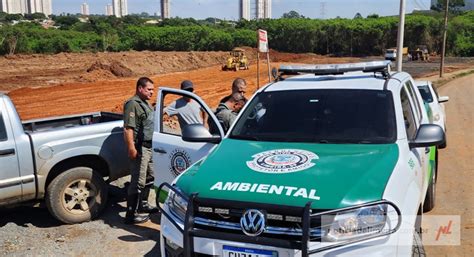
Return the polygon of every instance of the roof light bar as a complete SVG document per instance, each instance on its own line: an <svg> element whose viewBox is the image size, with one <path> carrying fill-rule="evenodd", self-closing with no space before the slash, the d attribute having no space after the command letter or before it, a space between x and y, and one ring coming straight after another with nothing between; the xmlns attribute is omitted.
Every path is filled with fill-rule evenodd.
<svg viewBox="0 0 474 257"><path fill-rule="evenodd" d="M315 65L283 65L279 67L279 72L285 74L291 74L306 73L318 75L331 75L342 74L346 72L358 71L369 72L390 72L390 67L391 61L374 61L370 62L361 62L357 63L337 64Z"/></svg>

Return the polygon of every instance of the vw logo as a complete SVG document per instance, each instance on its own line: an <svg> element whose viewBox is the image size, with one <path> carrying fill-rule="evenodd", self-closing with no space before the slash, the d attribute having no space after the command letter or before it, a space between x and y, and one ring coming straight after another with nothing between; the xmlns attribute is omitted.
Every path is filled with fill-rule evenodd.
<svg viewBox="0 0 474 257"><path fill-rule="evenodd" d="M249 236L257 236L264 232L265 230L265 217L263 213L261 211L253 209L248 209L250 210L245 211L240 220L240 222L241 228L244 233L245 234Z"/></svg>

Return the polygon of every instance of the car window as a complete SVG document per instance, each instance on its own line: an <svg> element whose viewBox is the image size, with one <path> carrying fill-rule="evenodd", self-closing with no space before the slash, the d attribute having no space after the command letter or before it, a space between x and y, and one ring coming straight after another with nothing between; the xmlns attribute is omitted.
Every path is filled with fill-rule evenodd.
<svg viewBox="0 0 474 257"><path fill-rule="evenodd" d="M5 123L3 119L2 113L0 111L0 141L6 141L8 139L6 130Z"/></svg>
<svg viewBox="0 0 474 257"><path fill-rule="evenodd" d="M340 89L322 90L305 90L262 92L255 96L235 125L230 134L230 138L267 141L288 142L333 143L358 143L362 144L379 143L393 143L396 139L396 130L393 99L391 91L361 90Z"/></svg>
<svg viewBox="0 0 474 257"><path fill-rule="evenodd" d="M419 103L418 99L414 90L415 90L413 85L410 80L405 83L405 88L407 89L408 93L410 96L414 105L416 116L417 117L419 122L421 122L422 118L421 104Z"/></svg>
<svg viewBox="0 0 474 257"><path fill-rule="evenodd" d="M432 103L433 101L433 97L429 88L426 84L425 86L418 86L418 89L425 103Z"/></svg>
<svg viewBox="0 0 474 257"><path fill-rule="evenodd" d="M408 140L411 140L415 138L417 129L413 111L410 102L407 92L406 92L405 88L402 88L401 91L400 96L402 107L405 126Z"/></svg>
<svg viewBox="0 0 474 257"><path fill-rule="evenodd" d="M161 130L160 132L181 137L183 128L190 124L202 124L208 128L210 127L218 132L217 127L212 119L208 119L209 115L201 104L194 99L185 97L174 93L168 93L163 96L162 105L160 109L161 115L161 122L160 126Z"/></svg>

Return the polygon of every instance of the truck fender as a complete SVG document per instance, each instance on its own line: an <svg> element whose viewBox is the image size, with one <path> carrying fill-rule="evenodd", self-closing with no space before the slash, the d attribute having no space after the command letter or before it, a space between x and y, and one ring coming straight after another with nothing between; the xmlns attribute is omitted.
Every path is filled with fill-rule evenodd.
<svg viewBox="0 0 474 257"><path fill-rule="evenodd" d="M40 193L45 188L45 184L49 174L53 167L62 161L75 157L83 156L88 155L94 155L99 157L101 147L89 146L84 147L79 147L66 150L56 154L53 154L52 158L44 162L45 163L38 168L38 188L40 189ZM35 158L38 158L37 153L35 153Z"/></svg>
<svg viewBox="0 0 474 257"><path fill-rule="evenodd" d="M420 207L422 204L419 199L421 198L421 190L414 180L408 187L401 206L400 207L402 215L402 225L399 230L403 233L398 238L398 254L405 255L411 255L413 241L413 237L414 229L417 224L417 215L423 215L419 211ZM421 221L421 216L420 218L418 221Z"/></svg>

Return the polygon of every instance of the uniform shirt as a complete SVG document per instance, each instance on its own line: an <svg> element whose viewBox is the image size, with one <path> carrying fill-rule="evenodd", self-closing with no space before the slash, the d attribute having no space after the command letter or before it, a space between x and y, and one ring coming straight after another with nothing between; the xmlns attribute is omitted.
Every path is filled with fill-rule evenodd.
<svg viewBox="0 0 474 257"><path fill-rule="evenodd" d="M134 139L135 143L146 141L151 141L153 134L153 109L147 102L143 100L137 95L136 95L131 98L127 100L124 106L124 127L133 128L134 132Z"/></svg>
<svg viewBox="0 0 474 257"><path fill-rule="evenodd" d="M238 114L234 112L228 108L226 104L222 103L220 103L216 111L216 116L224 131L226 133L235 120Z"/></svg>
<svg viewBox="0 0 474 257"><path fill-rule="evenodd" d="M182 130L186 125L193 124L203 124L203 120L201 114L201 106L196 102L192 100L188 102L184 98L180 98L169 105L164 110L170 117L177 115L178 117L178 121Z"/></svg>
<svg viewBox="0 0 474 257"><path fill-rule="evenodd" d="M232 96L232 94L226 96L220 100L220 103L224 103L228 101Z"/></svg>

